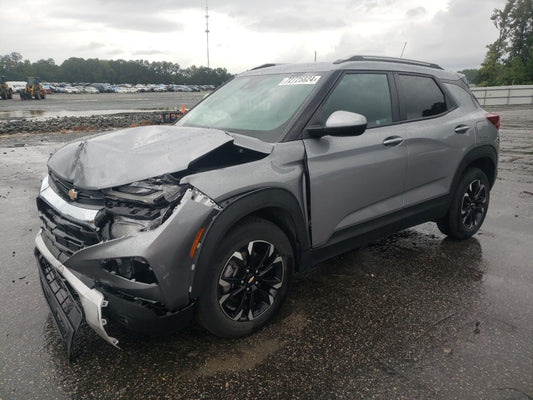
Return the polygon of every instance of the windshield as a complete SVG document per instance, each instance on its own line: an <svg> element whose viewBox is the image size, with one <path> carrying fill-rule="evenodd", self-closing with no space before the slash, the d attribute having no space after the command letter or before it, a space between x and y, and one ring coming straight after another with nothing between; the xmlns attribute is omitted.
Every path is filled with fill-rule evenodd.
<svg viewBox="0 0 533 400"><path fill-rule="evenodd" d="M238 77L231 81L208 97L183 117L177 124L181 126L207 127L236 132L255 137L270 142L275 142L279 139L289 121L302 105L316 86L322 76L319 72L309 74L283 74L248 76Z"/></svg>

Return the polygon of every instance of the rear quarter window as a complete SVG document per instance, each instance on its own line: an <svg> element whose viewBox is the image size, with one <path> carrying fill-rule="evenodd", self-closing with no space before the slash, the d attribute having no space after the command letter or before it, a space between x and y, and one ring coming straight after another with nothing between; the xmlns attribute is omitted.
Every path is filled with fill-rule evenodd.
<svg viewBox="0 0 533 400"><path fill-rule="evenodd" d="M399 74L396 78L399 94L401 120L411 120L432 117L443 113L447 111L448 107L445 96L437 84L432 78L428 77L412 75L405 75Z"/></svg>
<svg viewBox="0 0 533 400"><path fill-rule="evenodd" d="M448 83L444 83L446 88L461 106L469 110L478 108L479 104L472 93L469 92L457 85Z"/></svg>

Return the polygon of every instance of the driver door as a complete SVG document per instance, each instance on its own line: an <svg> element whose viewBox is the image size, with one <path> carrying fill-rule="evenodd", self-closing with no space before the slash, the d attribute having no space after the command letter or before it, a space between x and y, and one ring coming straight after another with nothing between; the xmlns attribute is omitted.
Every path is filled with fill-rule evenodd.
<svg viewBox="0 0 533 400"><path fill-rule="evenodd" d="M389 87L390 75L386 73L347 73L341 79L336 87L311 120L310 125L324 125L326 119L335 111L341 110L355 112L367 117L368 129L360 136L325 136L318 138L307 138L303 140L306 151L309 177L311 226L313 247L334 243L346 237L344 233L362 223L399 210L403 207L403 195L407 165L407 150L403 125L392 125L393 120L397 119L396 111Z"/></svg>

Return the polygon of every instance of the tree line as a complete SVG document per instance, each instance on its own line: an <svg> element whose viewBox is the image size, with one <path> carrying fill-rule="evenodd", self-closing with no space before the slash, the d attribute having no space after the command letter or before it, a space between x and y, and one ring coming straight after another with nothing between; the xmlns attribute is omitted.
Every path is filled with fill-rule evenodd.
<svg viewBox="0 0 533 400"><path fill-rule="evenodd" d="M73 83L82 82L93 83L97 82L141 84L154 83L179 84L220 85L232 77L225 68L218 68L214 69L201 66L193 66L183 69L176 63L161 61L150 62L146 60L104 60L96 58L85 59L74 57L68 58L58 66L52 58L31 62L15 51L9 54L0 56L0 73L5 76L6 80L24 80L29 76L38 76L42 81L55 82L66 82Z"/></svg>
<svg viewBox="0 0 533 400"><path fill-rule="evenodd" d="M480 69L468 69L460 72L464 73L471 83L481 86L493 86L527 84L533 84L533 0L508 0L503 10L494 9L491 19L499 32L499 37L495 42L487 46L488 50Z"/></svg>

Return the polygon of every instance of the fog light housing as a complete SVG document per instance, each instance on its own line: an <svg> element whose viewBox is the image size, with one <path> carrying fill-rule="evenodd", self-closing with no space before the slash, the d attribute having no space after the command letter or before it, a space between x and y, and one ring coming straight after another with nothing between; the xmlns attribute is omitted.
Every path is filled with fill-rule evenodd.
<svg viewBox="0 0 533 400"><path fill-rule="evenodd" d="M157 282L155 274L146 259L139 257L124 257L122 258L105 259L101 261L102 268L110 273L135 282L140 282L148 284L155 283Z"/></svg>

